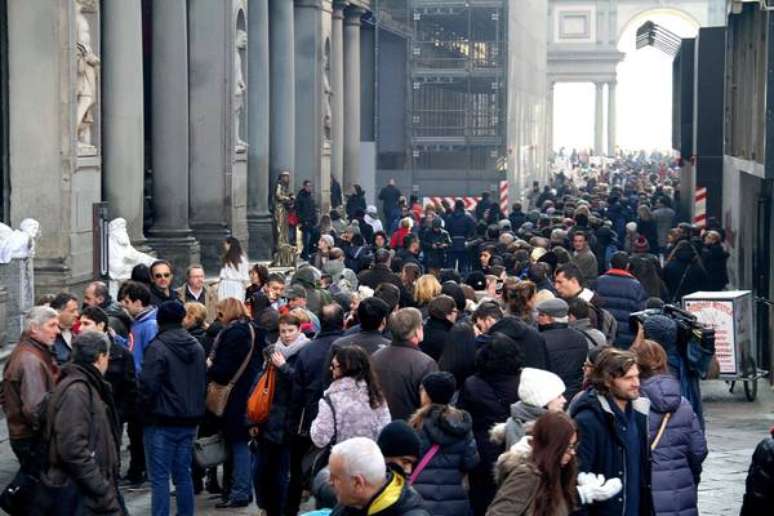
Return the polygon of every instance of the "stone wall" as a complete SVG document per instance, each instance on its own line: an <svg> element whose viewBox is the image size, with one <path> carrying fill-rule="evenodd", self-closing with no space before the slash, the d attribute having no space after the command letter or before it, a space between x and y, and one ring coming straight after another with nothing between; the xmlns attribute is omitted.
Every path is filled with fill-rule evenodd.
<svg viewBox="0 0 774 516"><path fill-rule="evenodd" d="M25 259L15 259L7 264L0 264L0 321L6 324L5 338L0 327L0 347L5 343L16 343L21 332L24 313L33 306L35 300L33 259L27 258Z"/></svg>

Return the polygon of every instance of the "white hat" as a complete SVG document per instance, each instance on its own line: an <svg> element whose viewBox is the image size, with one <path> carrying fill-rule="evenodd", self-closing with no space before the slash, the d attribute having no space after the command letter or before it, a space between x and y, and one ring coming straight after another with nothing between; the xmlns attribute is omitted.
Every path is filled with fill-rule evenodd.
<svg viewBox="0 0 774 516"><path fill-rule="evenodd" d="M534 368L525 368L522 369L518 391L519 399L525 404L538 407L544 407L551 401L562 395L566 389L565 385L561 378L552 372Z"/></svg>
<svg viewBox="0 0 774 516"><path fill-rule="evenodd" d="M626 224L626 230L633 233L636 232L638 227L636 222L630 222Z"/></svg>

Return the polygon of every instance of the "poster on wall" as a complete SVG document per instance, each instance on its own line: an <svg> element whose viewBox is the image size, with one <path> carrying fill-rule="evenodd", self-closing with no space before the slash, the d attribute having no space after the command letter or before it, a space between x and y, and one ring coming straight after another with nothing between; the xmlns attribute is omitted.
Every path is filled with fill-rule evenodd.
<svg viewBox="0 0 774 516"><path fill-rule="evenodd" d="M736 375L740 373L739 368L741 360L754 352L751 293L747 291L726 291L722 292L697 292L683 298L683 304L685 309L696 316L699 322L715 329L715 356L719 364L721 375Z"/></svg>

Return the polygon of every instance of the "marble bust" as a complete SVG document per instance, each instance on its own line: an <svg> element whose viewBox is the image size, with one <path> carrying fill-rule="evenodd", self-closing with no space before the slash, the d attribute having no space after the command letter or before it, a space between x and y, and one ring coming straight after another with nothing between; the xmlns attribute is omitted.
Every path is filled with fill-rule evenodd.
<svg viewBox="0 0 774 516"><path fill-rule="evenodd" d="M5 224L0 223L0 263L8 263L13 259L17 259L33 257L35 253L35 241L40 235L40 223L34 219L28 218L21 221L18 231L14 230Z"/></svg>
<svg viewBox="0 0 774 516"><path fill-rule="evenodd" d="M109 223L109 275L112 280L125 280L130 278L132 269L137 265L141 263L149 266L155 261L155 257L139 251L132 246L127 230L126 224L126 220L122 218L116 218Z"/></svg>

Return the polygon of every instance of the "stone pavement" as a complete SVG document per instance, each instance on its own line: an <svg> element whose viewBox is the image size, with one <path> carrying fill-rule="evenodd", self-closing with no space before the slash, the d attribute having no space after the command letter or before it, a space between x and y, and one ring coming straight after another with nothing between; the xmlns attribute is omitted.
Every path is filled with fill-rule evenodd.
<svg viewBox="0 0 774 516"><path fill-rule="evenodd" d="M768 430L774 423L774 392L765 385L764 381L759 382L759 398L753 403L745 401L742 386L738 384L733 394L728 393L728 386L720 380L702 383L708 441L710 452L704 464L704 471L699 489L699 509L702 516L729 516L738 514L744 490L744 483L752 453L758 442L768 435ZM4 422L0 422L0 486L5 486L15 474L17 465L8 443L7 428ZM131 514L150 514L150 492L147 487L141 490L124 493ZM232 514L239 515L257 514L254 506L239 510L220 511L213 508L217 500L211 500L204 494L197 497L197 514L204 515Z"/></svg>

